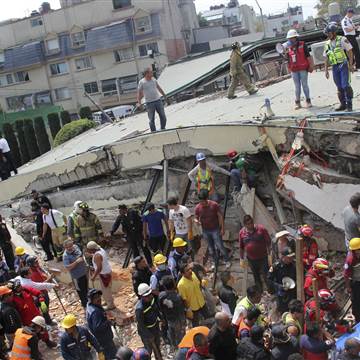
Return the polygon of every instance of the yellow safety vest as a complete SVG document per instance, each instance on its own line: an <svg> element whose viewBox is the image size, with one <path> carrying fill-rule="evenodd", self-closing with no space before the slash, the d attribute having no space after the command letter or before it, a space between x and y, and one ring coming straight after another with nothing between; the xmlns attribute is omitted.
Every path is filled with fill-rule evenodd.
<svg viewBox="0 0 360 360"><path fill-rule="evenodd" d="M337 36L335 42L335 47L333 48L331 44L331 40L328 40L325 45L325 52L329 61L330 65L334 65L343 63L348 60L347 59L346 54L344 50L341 46L341 41L342 37L341 36Z"/></svg>
<svg viewBox="0 0 360 360"><path fill-rule="evenodd" d="M197 184L197 189L199 193L201 191L199 190L205 189L209 191L209 193L210 195L213 191L214 186L213 185L213 180L212 171L207 167L204 176L203 174L200 167L199 167L196 178Z"/></svg>

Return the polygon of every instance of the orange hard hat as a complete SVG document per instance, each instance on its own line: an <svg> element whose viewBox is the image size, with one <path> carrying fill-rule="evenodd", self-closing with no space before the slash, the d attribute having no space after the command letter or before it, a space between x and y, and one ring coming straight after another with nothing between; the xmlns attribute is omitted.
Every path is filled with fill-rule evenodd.
<svg viewBox="0 0 360 360"><path fill-rule="evenodd" d="M185 335L181 341L178 346L178 348L189 348L193 347L193 339L194 335L198 333L202 333L203 335L208 336L209 332L210 331L208 327L202 326L197 326L199 327L195 327L187 331Z"/></svg>
<svg viewBox="0 0 360 360"><path fill-rule="evenodd" d="M231 159L235 158L238 154L238 152L236 150L232 149L227 152L227 156L230 160Z"/></svg>
<svg viewBox="0 0 360 360"><path fill-rule="evenodd" d="M10 289L6 286L0 286L0 296L6 295L12 293L12 290Z"/></svg>

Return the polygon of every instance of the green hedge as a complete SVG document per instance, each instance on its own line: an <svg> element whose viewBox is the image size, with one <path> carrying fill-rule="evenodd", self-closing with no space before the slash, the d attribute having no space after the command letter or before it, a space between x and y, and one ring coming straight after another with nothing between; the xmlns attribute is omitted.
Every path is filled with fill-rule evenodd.
<svg viewBox="0 0 360 360"><path fill-rule="evenodd" d="M61 120L62 122L62 126L66 126L65 125L71 122L71 117L69 112L65 110L60 113Z"/></svg>
<svg viewBox="0 0 360 360"><path fill-rule="evenodd" d="M24 126L24 121L22 120L16 120L15 125L17 136L18 141L20 149L21 157L23 165L24 164L30 161L30 157L28 149L26 143L25 139Z"/></svg>
<svg viewBox="0 0 360 360"><path fill-rule="evenodd" d="M92 128L96 127L96 123L94 121L86 119L80 119L67 124L59 131L54 140L54 147L55 147L67 141L88 130Z"/></svg>
<svg viewBox="0 0 360 360"><path fill-rule="evenodd" d="M81 107L79 111L80 118L83 119L88 119L92 120L93 116L92 118L92 112L89 106L84 106L86 107Z"/></svg>
<svg viewBox="0 0 360 360"><path fill-rule="evenodd" d="M60 131L61 127L59 115L56 113L52 113L48 114L48 123L53 140L54 139L59 131Z"/></svg>
<svg viewBox="0 0 360 360"><path fill-rule="evenodd" d="M44 121L42 117L36 117L34 120L34 127L38 145L39 147L40 153L43 154L50 150L51 148L48 135L46 129Z"/></svg>
<svg viewBox="0 0 360 360"><path fill-rule="evenodd" d="M35 134L33 123L32 119L25 119L24 122L24 133L26 134L25 139L28 151L31 159L35 159L36 157L40 156L40 152L39 148Z"/></svg>

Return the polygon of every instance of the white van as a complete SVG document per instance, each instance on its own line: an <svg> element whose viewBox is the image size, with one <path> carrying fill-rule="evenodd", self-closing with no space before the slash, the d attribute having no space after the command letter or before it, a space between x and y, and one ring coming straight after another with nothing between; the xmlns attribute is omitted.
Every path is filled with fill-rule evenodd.
<svg viewBox="0 0 360 360"><path fill-rule="evenodd" d="M133 113L134 107L133 105L122 105L115 107L106 109L105 112L113 121L121 119L130 115ZM103 123L102 118L102 113L103 112L99 111L93 113L93 119L94 121L99 123Z"/></svg>

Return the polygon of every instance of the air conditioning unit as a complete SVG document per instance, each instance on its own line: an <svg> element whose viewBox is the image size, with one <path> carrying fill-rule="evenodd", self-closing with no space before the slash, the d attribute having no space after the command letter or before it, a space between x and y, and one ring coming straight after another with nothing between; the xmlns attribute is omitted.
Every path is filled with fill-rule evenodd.
<svg viewBox="0 0 360 360"><path fill-rule="evenodd" d="M326 41L321 42L317 43L311 45L311 51L314 63L314 65L317 65L324 64L325 60L325 58L323 54L324 52L324 48Z"/></svg>

